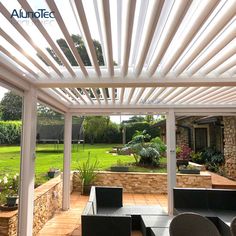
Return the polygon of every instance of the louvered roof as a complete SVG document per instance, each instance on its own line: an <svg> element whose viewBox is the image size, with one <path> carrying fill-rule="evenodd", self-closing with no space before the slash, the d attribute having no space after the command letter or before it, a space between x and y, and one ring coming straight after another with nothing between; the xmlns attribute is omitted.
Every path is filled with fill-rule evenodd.
<svg viewBox="0 0 236 236"><path fill-rule="evenodd" d="M10 0L1 0L0 5L0 78L3 82L24 90L32 86L39 89L41 99L51 98L71 111L82 109L112 110L127 113L131 107L139 112L156 108L163 109L167 108L222 107L236 108L236 0L109 0L70 0L66 1L56 0ZM71 36L72 34L81 35L92 66L86 66L83 61ZM29 14L29 18L19 18L20 8L22 13L29 12L40 12L42 8L44 12L53 12L55 18L32 18L33 14ZM73 66L56 40L60 38L64 39L78 66ZM104 61L104 65L100 66L93 40L100 42ZM50 48L60 62L55 61L46 48Z"/></svg>

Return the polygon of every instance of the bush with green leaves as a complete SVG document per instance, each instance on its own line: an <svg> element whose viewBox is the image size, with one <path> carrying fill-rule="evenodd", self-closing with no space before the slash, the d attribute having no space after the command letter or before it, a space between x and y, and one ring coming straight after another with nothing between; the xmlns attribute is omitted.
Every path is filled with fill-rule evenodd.
<svg viewBox="0 0 236 236"><path fill-rule="evenodd" d="M153 166L158 166L160 163L160 152L164 153L165 149L165 146L160 139L157 138L150 142L147 142L150 140L151 136L145 130L141 132L136 130L135 134L132 139L126 146L126 148L130 148L133 155L135 159L136 164L148 165Z"/></svg>
<svg viewBox="0 0 236 236"><path fill-rule="evenodd" d="M0 144L19 144L20 142L21 134L22 122L20 121L0 121Z"/></svg>
<svg viewBox="0 0 236 236"><path fill-rule="evenodd" d="M0 204L5 204L6 202L6 197L13 196L18 196L19 186L19 175L18 173L11 177L7 174L2 178L0 180Z"/></svg>
<svg viewBox="0 0 236 236"><path fill-rule="evenodd" d="M151 123L149 123L146 121L142 121L138 122L134 122L126 123L121 124L121 127L124 126L126 127L126 141L128 142L132 140L133 136L134 136L136 131L141 131L146 130L149 135L153 138L157 136L159 136L160 132L161 131L157 128L153 128Z"/></svg>
<svg viewBox="0 0 236 236"><path fill-rule="evenodd" d="M160 162L160 155L158 151L154 148L150 146L146 147L142 148L143 149L139 152L140 158L140 164L156 166L159 166Z"/></svg>
<svg viewBox="0 0 236 236"><path fill-rule="evenodd" d="M200 164L204 164L205 162L204 158L203 157L202 152L198 152L194 153L194 152L195 151L191 152L190 157L191 155L191 160L196 163Z"/></svg>
<svg viewBox="0 0 236 236"><path fill-rule="evenodd" d="M159 155L165 156L166 154L167 147L165 143L162 141L160 137L156 137L152 139L151 140L151 146L157 150L159 150L157 151L161 154Z"/></svg>
<svg viewBox="0 0 236 236"><path fill-rule="evenodd" d="M79 174L82 184L82 186L89 185L91 185L96 178L97 174L96 170L97 170L99 162L96 159L96 161L92 163L90 160L90 157L88 157L88 159L80 165L78 165Z"/></svg>
<svg viewBox="0 0 236 236"><path fill-rule="evenodd" d="M208 170L215 172L218 172L219 168L224 164L224 156L221 152L216 150L215 148L210 147L206 149L202 152L202 155L205 162L205 164Z"/></svg>

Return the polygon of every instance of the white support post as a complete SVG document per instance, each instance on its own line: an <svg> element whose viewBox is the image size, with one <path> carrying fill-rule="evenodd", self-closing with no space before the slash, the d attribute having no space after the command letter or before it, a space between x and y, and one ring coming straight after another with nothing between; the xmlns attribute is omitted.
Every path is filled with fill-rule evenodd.
<svg viewBox="0 0 236 236"><path fill-rule="evenodd" d="M21 149L21 154L20 177L20 186L19 207L18 236L33 236L33 218L34 196L34 192L35 158L36 133L37 115L37 91L32 88L30 90L24 93L23 114L22 142Z"/></svg>
<svg viewBox="0 0 236 236"><path fill-rule="evenodd" d="M63 177L63 193L62 208L65 212L66 211L70 208L70 178L71 158L71 152L72 132L72 116L70 113L66 113L65 116L64 138L64 158Z"/></svg>
<svg viewBox="0 0 236 236"><path fill-rule="evenodd" d="M176 185L176 139L175 120L175 114L173 109L170 109L167 116L166 128L167 132L167 180L168 203L168 213L169 215L173 215L173 189Z"/></svg>

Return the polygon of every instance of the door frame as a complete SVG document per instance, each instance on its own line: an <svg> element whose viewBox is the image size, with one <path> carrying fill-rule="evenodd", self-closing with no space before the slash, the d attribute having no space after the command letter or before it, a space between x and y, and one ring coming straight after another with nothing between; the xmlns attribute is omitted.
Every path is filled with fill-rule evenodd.
<svg viewBox="0 0 236 236"><path fill-rule="evenodd" d="M210 138L209 125L194 125L193 128L193 139L194 143L193 141L194 151L196 151L196 146L195 133L195 129L198 128L206 128L207 130L207 147L210 147Z"/></svg>

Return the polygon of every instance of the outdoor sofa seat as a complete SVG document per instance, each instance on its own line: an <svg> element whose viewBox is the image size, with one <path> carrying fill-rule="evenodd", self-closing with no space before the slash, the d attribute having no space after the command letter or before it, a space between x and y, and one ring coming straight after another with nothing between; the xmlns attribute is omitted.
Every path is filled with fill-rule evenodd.
<svg viewBox="0 0 236 236"><path fill-rule="evenodd" d="M82 232L82 236L96 236L100 235L105 236L126 236L131 235L132 229L140 229L140 225L141 215L157 215L166 214L160 206L123 206L123 189L119 187L103 187L93 186L91 189L89 200L81 216Z"/></svg>
<svg viewBox="0 0 236 236"><path fill-rule="evenodd" d="M197 213L208 218L215 224L222 235L226 236L230 235L230 225L233 219L236 215L236 190L232 189L209 189L187 188L173 188L174 200L174 213L178 214L186 212L192 212Z"/></svg>

